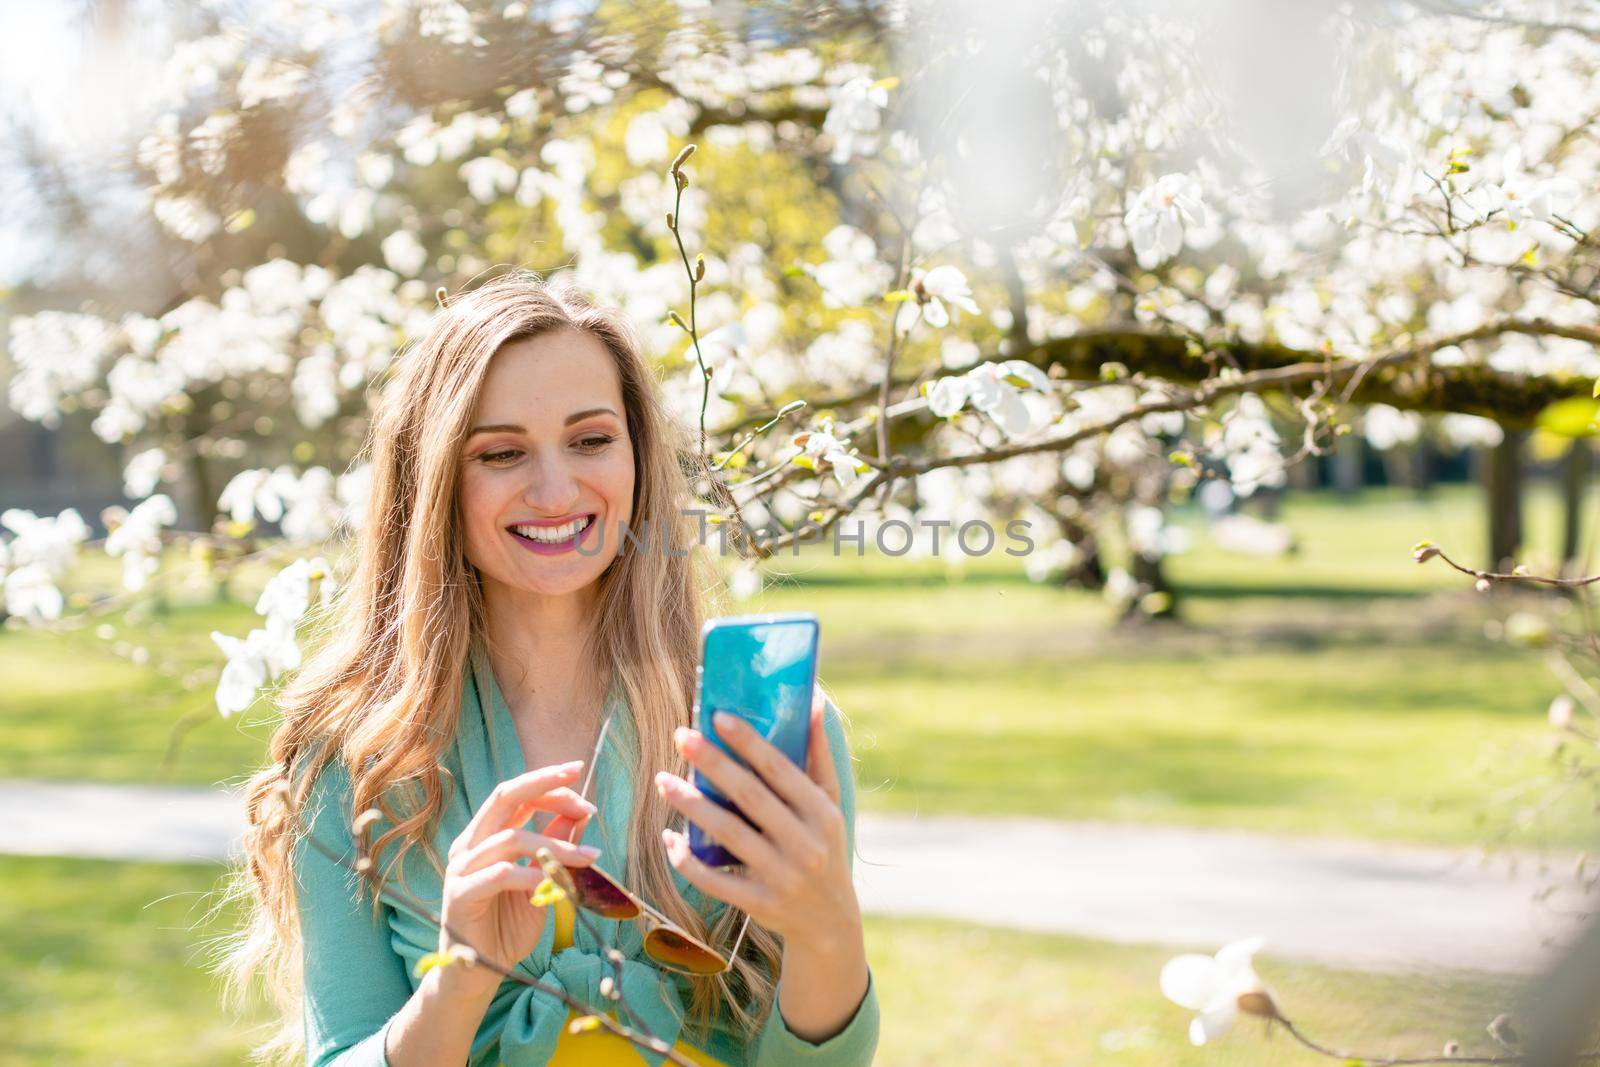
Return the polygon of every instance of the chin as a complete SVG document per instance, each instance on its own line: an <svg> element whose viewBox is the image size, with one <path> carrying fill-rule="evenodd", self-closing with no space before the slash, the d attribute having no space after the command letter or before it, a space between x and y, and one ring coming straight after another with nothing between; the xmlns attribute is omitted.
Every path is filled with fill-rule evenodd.
<svg viewBox="0 0 1600 1067"><path fill-rule="evenodd" d="M499 580L502 584L518 591L552 597L572 595L596 584L606 568L602 564L597 566L572 567L559 565L548 567L546 573L530 574L526 568ZM597 560L584 560L585 564L594 564L602 562Z"/></svg>

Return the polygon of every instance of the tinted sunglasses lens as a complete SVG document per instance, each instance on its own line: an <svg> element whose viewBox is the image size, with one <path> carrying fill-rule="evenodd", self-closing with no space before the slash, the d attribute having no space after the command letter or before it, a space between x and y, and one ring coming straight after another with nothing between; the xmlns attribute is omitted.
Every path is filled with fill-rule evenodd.
<svg viewBox="0 0 1600 1067"><path fill-rule="evenodd" d="M728 963L726 959L708 947L677 931L656 925L644 937L643 948L650 957L660 963L692 974L705 975L717 974L727 969Z"/></svg>
<svg viewBox="0 0 1600 1067"><path fill-rule="evenodd" d="M577 894L577 905L608 919L622 920L636 918L640 912L639 907L620 886L602 872L590 867L566 868L571 875Z"/></svg>

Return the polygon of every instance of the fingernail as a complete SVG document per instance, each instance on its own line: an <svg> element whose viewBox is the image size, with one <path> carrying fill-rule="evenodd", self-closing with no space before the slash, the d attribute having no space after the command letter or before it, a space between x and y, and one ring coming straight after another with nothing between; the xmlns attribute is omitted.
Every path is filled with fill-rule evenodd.
<svg viewBox="0 0 1600 1067"><path fill-rule="evenodd" d="M691 732L688 727L679 726L674 729L674 740L680 744L687 739Z"/></svg>
<svg viewBox="0 0 1600 1067"><path fill-rule="evenodd" d="M560 771L570 773L582 768L585 761L581 759L577 759L561 765Z"/></svg>
<svg viewBox="0 0 1600 1067"><path fill-rule="evenodd" d="M719 731L731 731L741 724L741 720L734 716L728 713L719 711L714 714L713 719L714 724Z"/></svg>
<svg viewBox="0 0 1600 1067"><path fill-rule="evenodd" d="M601 850L597 847L584 845L578 845L577 849L580 853L591 858L596 858L601 854Z"/></svg>

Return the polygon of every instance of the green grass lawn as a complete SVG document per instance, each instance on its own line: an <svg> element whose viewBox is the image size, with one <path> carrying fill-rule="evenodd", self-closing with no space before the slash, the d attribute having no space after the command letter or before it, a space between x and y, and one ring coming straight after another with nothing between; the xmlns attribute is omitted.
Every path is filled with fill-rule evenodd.
<svg viewBox="0 0 1600 1067"><path fill-rule="evenodd" d="M1458 487L1422 497L1381 491L1350 503L1329 495L1294 496L1282 512L1301 540L1296 558L1263 562L1224 555L1199 532L1194 551L1172 561L1187 620L1179 625L1115 630L1099 596L1030 584L1011 557L990 556L954 566L944 559L833 558L813 552L776 561L774 587L739 610L812 610L823 620L823 672L851 720L864 809L1090 817L1458 843L1499 833L1522 809L1494 800L1549 768L1543 710L1556 689L1538 656L1484 638L1483 623L1506 609L1439 564L1414 565L1408 546L1425 535L1472 562L1481 551L1477 495ZM0 704L0 775L198 783L237 781L255 767L272 724L268 702L228 721L209 710L219 654L206 636L212 628L242 635L257 619L246 604L216 604L189 588L169 611L130 623L112 618L116 640L143 647L168 674L112 656L92 634L0 633L0 671L13 682ZM1555 511L1549 494L1535 494L1529 512L1534 546L1553 544ZM1564 817L1546 824L1550 841L1586 842L1591 821ZM164 762L177 729L190 727L173 762ZM185 690L176 680L192 672L197 688ZM239 597L253 604L248 575Z"/></svg>
<svg viewBox="0 0 1600 1067"><path fill-rule="evenodd" d="M0 1022L0 1064L199 1065L243 1062L262 1009L241 1020L228 1017L204 968L205 939L223 933L238 916L228 909L205 922L220 867L7 857L0 862ZM1070 938L1028 935L933 921L869 919L867 940L884 1018L878 1063L887 1067L929 1067L986 1063L1123 1064L1145 1067L1307 1065L1333 1062L1296 1051L1282 1033L1265 1038L1255 1022L1242 1025L1215 1048L1193 1049L1186 1038L1189 1013L1160 997L1155 979L1175 948L1116 946ZM1462 1041L1466 1053L1488 1053L1483 1025L1507 1004L1511 991L1506 981L1475 976L1369 976L1290 963L1267 955L1257 965L1285 1012L1313 1036L1371 1054L1433 1055L1450 1037Z"/></svg>

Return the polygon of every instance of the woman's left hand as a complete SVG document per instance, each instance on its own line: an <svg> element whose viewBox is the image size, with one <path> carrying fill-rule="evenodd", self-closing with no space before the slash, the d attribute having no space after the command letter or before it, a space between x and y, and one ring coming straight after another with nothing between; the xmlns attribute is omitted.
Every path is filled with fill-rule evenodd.
<svg viewBox="0 0 1600 1067"><path fill-rule="evenodd" d="M744 911L790 944L802 944L822 952L847 950L862 943L862 924L852 881L845 820L840 807L840 787L823 721L824 704L819 692L812 705L806 771L800 771L789 758L738 717L719 713L713 723L719 735L749 766L741 766L697 730L680 727L673 736L681 754L749 817L750 824L708 799L690 782L664 770L656 775L657 788L666 801L744 862L742 874L709 867L692 854L685 834L668 829L662 832L671 863L689 882L707 894Z"/></svg>

